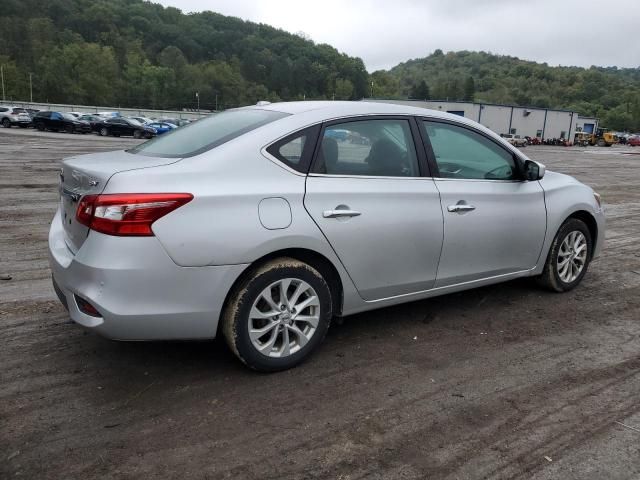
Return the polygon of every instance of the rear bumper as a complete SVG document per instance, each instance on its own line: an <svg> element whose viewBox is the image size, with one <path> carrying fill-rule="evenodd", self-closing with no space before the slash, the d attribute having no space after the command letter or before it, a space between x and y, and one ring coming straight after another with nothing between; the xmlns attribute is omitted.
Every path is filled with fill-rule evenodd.
<svg viewBox="0 0 640 480"><path fill-rule="evenodd" d="M203 339L215 337L221 310L228 291L246 265L194 267L180 267L173 262L155 237L116 237L91 232L75 256L66 246L59 210L52 222L49 237L49 258L56 292L75 322L108 338L123 340ZM100 313L100 317L86 315L77 307L76 296L89 301Z"/></svg>

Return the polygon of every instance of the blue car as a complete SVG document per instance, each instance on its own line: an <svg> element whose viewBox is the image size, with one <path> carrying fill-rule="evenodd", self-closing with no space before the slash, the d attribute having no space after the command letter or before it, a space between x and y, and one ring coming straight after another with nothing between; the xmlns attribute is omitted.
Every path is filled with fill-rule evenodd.
<svg viewBox="0 0 640 480"><path fill-rule="evenodd" d="M146 125L148 126L155 129L157 135L160 135L178 128L178 127L170 123L160 122L154 122Z"/></svg>

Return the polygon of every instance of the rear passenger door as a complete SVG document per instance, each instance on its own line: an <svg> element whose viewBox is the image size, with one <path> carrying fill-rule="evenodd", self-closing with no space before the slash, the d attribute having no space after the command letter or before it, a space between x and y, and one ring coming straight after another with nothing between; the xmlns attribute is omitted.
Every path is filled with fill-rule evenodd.
<svg viewBox="0 0 640 480"><path fill-rule="evenodd" d="M51 112L50 116L48 120L48 127L54 130L57 130L64 129L63 120L61 113L57 112Z"/></svg>
<svg viewBox="0 0 640 480"><path fill-rule="evenodd" d="M415 141L419 136L415 119L408 117L371 116L339 120L323 125L313 163L306 182L305 207L328 240L349 274L362 298L369 301L427 290L434 284L442 243L443 229L439 195L432 178L425 177L427 166L423 146Z"/></svg>
<svg viewBox="0 0 640 480"><path fill-rule="evenodd" d="M513 152L485 134L470 127L451 122L424 120L420 122L437 188L440 193L444 220L444 242L435 286L439 287L525 271L536 266L543 244L546 228L546 210L543 190L538 181L525 181L518 161Z"/></svg>

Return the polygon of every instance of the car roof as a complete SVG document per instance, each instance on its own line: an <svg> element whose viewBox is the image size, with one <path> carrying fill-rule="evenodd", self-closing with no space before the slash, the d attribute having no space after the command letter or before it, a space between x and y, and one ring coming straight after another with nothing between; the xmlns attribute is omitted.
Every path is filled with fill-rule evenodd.
<svg viewBox="0 0 640 480"><path fill-rule="evenodd" d="M311 112L316 113L318 117L331 118L337 118L352 115L382 114L391 115L414 115L453 120L459 123L476 124L465 117L436 110L399 104L394 104L379 102L355 101L296 101L294 102L282 102L242 107L244 109L256 109L276 111L293 115Z"/></svg>

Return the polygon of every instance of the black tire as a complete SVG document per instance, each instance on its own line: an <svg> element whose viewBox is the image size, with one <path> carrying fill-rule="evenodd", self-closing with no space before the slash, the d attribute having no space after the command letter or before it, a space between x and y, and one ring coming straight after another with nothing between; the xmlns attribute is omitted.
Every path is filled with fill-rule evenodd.
<svg viewBox="0 0 640 480"><path fill-rule="evenodd" d="M45 131L45 127L43 123L41 122L37 122L35 126L38 131Z"/></svg>
<svg viewBox="0 0 640 480"><path fill-rule="evenodd" d="M146 139L150 139L152 138L152 134L147 132L147 134L146 132L144 136L145 138Z"/></svg>
<svg viewBox="0 0 640 480"><path fill-rule="evenodd" d="M2 121L2 124L4 128L11 128L11 122L8 118L4 118Z"/></svg>
<svg viewBox="0 0 640 480"><path fill-rule="evenodd" d="M108 136L109 134L109 132L107 128L106 127L102 127L99 131L99 134L102 136Z"/></svg>
<svg viewBox="0 0 640 480"><path fill-rule="evenodd" d="M75 127L73 125L69 125L65 130L66 132L70 134L74 134L75 132Z"/></svg>
<svg viewBox="0 0 640 480"><path fill-rule="evenodd" d="M322 276L316 269L305 263L291 258L284 257L272 260L267 263L248 272L233 290L228 298L222 317L222 331L230 348L241 361L254 370L265 372L274 372L292 368L307 358L323 340L328 330L332 316L332 303L330 289ZM320 311L318 325L306 344L294 353L284 357L272 357L261 353L251 340L249 334L249 315L254 303L269 286L275 282L289 278L298 279L307 283L315 292L318 298ZM282 325L274 328L288 328Z"/></svg>
<svg viewBox="0 0 640 480"><path fill-rule="evenodd" d="M597 142L597 146L602 147L606 146L607 145L604 139L599 139Z"/></svg>
<svg viewBox="0 0 640 480"><path fill-rule="evenodd" d="M536 278L538 284L547 289L557 292L565 292L573 289L582 281L588 269L592 257L593 249L593 242L590 231L587 226L582 220L575 218L568 218L559 229L551 245L549 253L542 274ZM586 259L583 267L576 279L570 282L563 281L560 277L558 269L558 254L562 243L569 234L576 231L581 232L586 239L587 247Z"/></svg>
<svg viewBox="0 0 640 480"><path fill-rule="evenodd" d="M133 137L136 139L140 139L142 135L140 131L139 130L135 130L133 134Z"/></svg>

